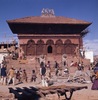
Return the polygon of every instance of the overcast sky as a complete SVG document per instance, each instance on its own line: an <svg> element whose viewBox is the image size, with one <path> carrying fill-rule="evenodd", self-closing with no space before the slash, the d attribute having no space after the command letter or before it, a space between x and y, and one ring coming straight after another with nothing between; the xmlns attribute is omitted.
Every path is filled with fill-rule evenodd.
<svg viewBox="0 0 98 100"><path fill-rule="evenodd" d="M86 48L86 49L93 50L95 54L98 54L98 46L97 48L98 40L98 0L0 0L0 41L9 41L13 39L13 38L16 39L16 35L13 35L13 34L7 24L6 20L10 20L14 19L19 18L30 16L40 16L41 14L42 9L45 8L54 9L55 15L58 16L62 16L72 18L83 20L90 22L92 22L92 23L88 28L90 32L84 37L83 41Z"/></svg>

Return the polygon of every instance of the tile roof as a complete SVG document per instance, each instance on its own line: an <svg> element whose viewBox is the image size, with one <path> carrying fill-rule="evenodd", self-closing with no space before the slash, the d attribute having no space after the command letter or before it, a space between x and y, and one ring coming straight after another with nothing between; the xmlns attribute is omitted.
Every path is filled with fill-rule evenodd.
<svg viewBox="0 0 98 100"><path fill-rule="evenodd" d="M7 20L8 23L37 23L38 24L39 23L44 24L42 23L47 24L91 24L91 23L86 21L74 19L72 18L63 17L59 16L50 17L48 16L49 17L36 16L32 16L30 17L26 17L12 20Z"/></svg>

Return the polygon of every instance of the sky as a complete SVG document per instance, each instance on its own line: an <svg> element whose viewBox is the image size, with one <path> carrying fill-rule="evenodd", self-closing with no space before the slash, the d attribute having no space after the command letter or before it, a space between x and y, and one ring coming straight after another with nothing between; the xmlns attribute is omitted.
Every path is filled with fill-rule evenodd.
<svg viewBox="0 0 98 100"><path fill-rule="evenodd" d="M73 18L90 22L92 23L88 28L89 32L83 39L84 46L86 50L92 50L96 56L97 54L98 56L98 46L97 48L98 42L98 0L0 0L0 42L12 41L14 39L18 40L17 39L17 35L12 33L6 21L6 20L10 20L20 18L31 16L40 16L41 14L42 9L45 8L54 9L55 15L56 16L61 16L66 17Z"/></svg>

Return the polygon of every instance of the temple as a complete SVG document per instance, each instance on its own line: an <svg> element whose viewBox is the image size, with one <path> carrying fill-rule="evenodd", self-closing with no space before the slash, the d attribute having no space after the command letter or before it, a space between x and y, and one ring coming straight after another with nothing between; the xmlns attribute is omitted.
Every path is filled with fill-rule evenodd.
<svg viewBox="0 0 98 100"><path fill-rule="evenodd" d="M36 56L45 55L49 61L52 56L55 59L60 58L61 60L62 55L73 56L80 56L78 52L79 52L80 49L83 49L83 40L82 40L86 33L84 31L91 23L86 21L74 19L72 18L68 18L54 15L54 11L51 9L43 9L42 11L42 15L40 16L35 16L27 17L11 20L7 20L7 22L10 28L13 33L13 34L17 34L19 40L20 48L22 48L22 49L24 53L27 57L32 56Z"/></svg>

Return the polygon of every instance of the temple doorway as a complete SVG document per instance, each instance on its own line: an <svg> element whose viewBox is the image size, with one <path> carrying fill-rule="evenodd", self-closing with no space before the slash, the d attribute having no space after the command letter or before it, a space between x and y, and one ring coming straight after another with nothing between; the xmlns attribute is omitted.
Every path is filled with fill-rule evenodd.
<svg viewBox="0 0 98 100"><path fill-rule="evenodd" d="M47 48L47 53L51 54L53 52L52 47L50 44Z"/></svg>

